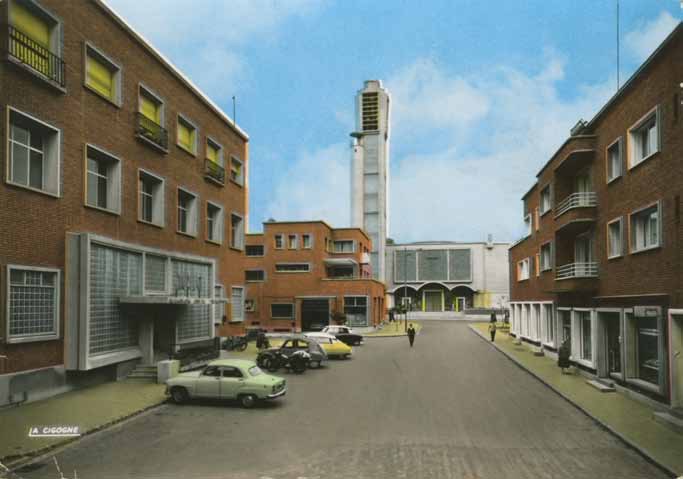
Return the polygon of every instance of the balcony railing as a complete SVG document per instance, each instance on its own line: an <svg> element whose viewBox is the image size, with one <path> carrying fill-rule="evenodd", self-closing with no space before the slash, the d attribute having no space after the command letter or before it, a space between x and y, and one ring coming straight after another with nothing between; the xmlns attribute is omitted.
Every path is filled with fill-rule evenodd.
<svg viewBox="0 0 683 479"><path fill-rule="evenodd" d="M555 216L559 216L571 209L582 207L593 207L597 206L597 196L595 192L583 192L579 193L573 193L559 203L556 208Z"/></svg>
<svg viewBox="0 0 683 479"><path fill-rule="evenodd" d="M65 64L62 59L27 35L11 25L7 25L8 43L8 55L14 59L30 67L62 87L65 87Z"/></svg>
<svg viewBox="0 0 683 479"><path fill-rule="evenodd" d="M220 165L212 160L206 159L205 162L205 175L210 178L222 184L226 183L225 182L225 169Z"/></svg>
<svg viewBox="0 0 683 479"><path fill-rule="evenodd" d="M594 278L598 276L598 266L596 262L580 262L578 263L571 263L558 267L556 273L556 279L558 280L574 278Z"/></svg>
<svg viewBox="0 0 683 479"><path fill-rule="evenodd" d="M168 147L168 132L164 128L148 118L140 112L136 112L136 134L146 139L162 148L167 151Z"/></svg>

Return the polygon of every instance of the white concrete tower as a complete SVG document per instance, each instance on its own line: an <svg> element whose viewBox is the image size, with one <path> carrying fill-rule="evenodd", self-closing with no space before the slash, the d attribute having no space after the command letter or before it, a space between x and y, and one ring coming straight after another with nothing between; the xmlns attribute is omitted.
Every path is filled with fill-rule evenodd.
<svg viewBox="0 0 683 479"><path fill-rule="evenodd" d="M356 131L351 133L353 152L351 174L351 225L363 228L371 238L373 246L370 256L370 260L374 278L384 282L385 270L385 246L388 233L388 206L390 98L389 92L383 87L380 80L368 80L356 96Z"/></svg>

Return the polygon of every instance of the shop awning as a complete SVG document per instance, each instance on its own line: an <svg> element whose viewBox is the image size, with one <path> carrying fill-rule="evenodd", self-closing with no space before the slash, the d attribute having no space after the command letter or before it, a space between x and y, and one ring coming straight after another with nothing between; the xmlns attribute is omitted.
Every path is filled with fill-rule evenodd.
<svg viewBox="0 0 683 479"><path fill-rule="evenodd" d="M214 304L229 303L228 298L207 298L191 297L173 296L155 295L153 296L125 296L119 298L119 302L125 304L174 305L209 305Z"/></svg>
<svg viewBox="0 0 683 479"><path fill-rule="evenodd" d="M325 258L324 261L325 264L331 266L355 266L358 264L354 259L350 258Z"/></svg>

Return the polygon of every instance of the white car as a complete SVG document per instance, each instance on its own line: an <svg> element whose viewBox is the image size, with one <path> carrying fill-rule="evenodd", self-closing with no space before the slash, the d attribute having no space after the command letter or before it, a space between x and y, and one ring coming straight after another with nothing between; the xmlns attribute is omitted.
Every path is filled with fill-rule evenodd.
<svg viewBox="0 0 683 479"><path fill-rule="evenodd" d="M342 325L329 325L321 329L323 333L331 334L341 341L350 346L362 344L363 342L363 336L360 334L354 332L350 327Z"/></svg>
<svg viewBox="0 0 683 479"><path fill-rule="evenodd" d="M351 347L330 334L319 332L313 332L309 333L304 333L306 337L318 343L329 357L349 358L353 352Z"/></svg>

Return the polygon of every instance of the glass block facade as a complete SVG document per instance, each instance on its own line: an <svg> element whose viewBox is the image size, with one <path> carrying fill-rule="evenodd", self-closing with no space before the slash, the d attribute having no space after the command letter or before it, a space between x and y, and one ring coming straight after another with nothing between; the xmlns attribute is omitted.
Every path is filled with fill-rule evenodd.
<svg viewBox="0 0 683 479"><path fill-rule="evenodd" d="M176 325L176 329L177 339L180 343L195 339L207 339L211 337L213 325L211 318L211 305L187 305L182 308L177 318Z"/></svg>
<svg viewBox="0 0 683 479"><path fill-rule="evenodd" d="M175 296L204 297L212 297L212 286L211 265L173 259L172 262L172 289L171 294Z"/></svg>
<svg viewBox="0 0 683 479"><path fill-rule="evenodd" d="M142 295L142 255L140 254L92 243L90 254L89 340L89 355L95 355L109 353L138 345L137 324L134 319L130 319L121 313L119 302L120 296L137 295Z"/></svg>
<svg viewBox="0 0 683 479"><path fill-rule="evenodd" d="M421 281L444 281L448 280L448 250L424 250L418 252L418 258L419 272L418 279Z"/></svg>
<svg viewBox="0 0 683 479"><path fill-rule="evenodd" d="M167 258L159 256L147 254L145 257L145 291L152 293L163 293L167 291L166 281L167 273Z"/></svg>
<svg viewBox="0 0 683 479"><path fill-rule="evenodd" d="M449 277L450 281L470 281L472 278L471 263L471 250L467 249L454 249L449 251Z"/></svg>
<svg viewBox="0 0 683 479"><path fill-rule="evenodd" d="M395 282L412 281L416 281L416 251L412 250L402 251L398 249L395 253L394 260ZM406 279L405 271L406 269L408 273Z"/></svg>
<svg viewBox="0 0 683 479"><path fill-rule="evenodd" d="M57 331L58 289L57 273L40 271L24 270L17 268L11 268L9 275L9 333L10 339L20 337L43 336L56 335Z"/></svg>

